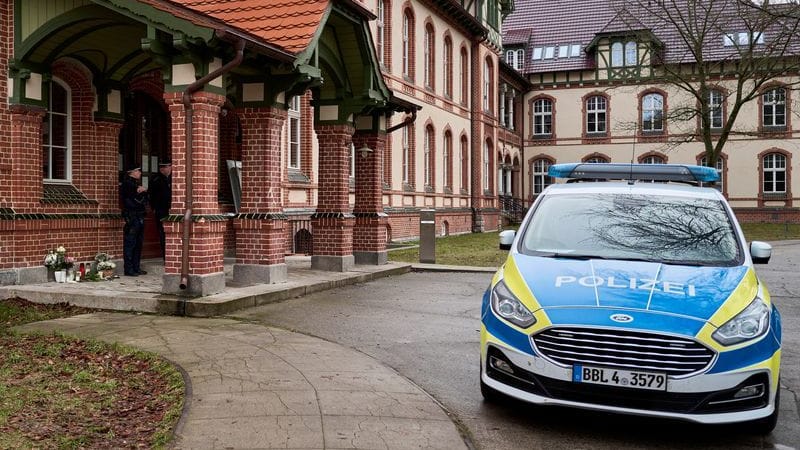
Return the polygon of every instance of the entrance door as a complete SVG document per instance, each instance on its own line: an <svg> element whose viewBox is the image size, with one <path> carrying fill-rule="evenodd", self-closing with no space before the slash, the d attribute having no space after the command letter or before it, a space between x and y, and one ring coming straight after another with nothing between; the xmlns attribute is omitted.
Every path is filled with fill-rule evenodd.
<svg viewBox="0 0 800 450"><path fill-rule="evenodd" d="M170 117L162 104L151 97L139 91L133 91L125 98L125 123L120 136L120 148L119 161L120 179L125 176L124 168L129 164L135 163L142 166L142 185L147 187L151 179L158 171L158 163L164 159L170 157L171 151L169 144ZM161 252L155 220L152 210L148 210L145 221L144 240L142 252L142 258L161 258Z"/></svg>

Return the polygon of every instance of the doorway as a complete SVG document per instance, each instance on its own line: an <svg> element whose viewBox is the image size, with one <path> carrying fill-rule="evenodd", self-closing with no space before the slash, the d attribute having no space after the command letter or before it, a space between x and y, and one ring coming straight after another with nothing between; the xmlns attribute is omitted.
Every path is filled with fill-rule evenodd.
<svg viewBox="0 0 800 450"><path fill-rule="evenodd" d="M132 91L125 98L124 110L125 114L125 122L120 134L119 169L120 182L125 175L124 169L130 164L140 165L142 169L142 185L148 187L150 180L158 171L158 163L171 156L170 139L169 135L171 130L170 117L165 105L148 95L140 91ZM145 219L144 241L142 251L142 258L161 258L161 252L158 233L153 212L149 209Z"/></svg>

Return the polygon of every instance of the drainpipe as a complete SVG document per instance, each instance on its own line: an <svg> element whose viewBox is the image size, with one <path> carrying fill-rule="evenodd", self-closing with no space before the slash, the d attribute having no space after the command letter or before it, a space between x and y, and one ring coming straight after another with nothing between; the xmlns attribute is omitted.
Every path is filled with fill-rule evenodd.
<svg viewBox="0 0 800 450"><path fill-rule="evenodd" d="M192 225L193 181L192 159L193 133L193 110L191 100L191 95L199 90L209 82L233 69L242 62L245 43L244 39L238 38L235 44L236 54L233 60L189 85L183 93L183 101L185 116L186 147L185 151L186 157L186 188L185 211L183 217L183 239L182 244L180 289L185 290L188 286L189 244ZM225 31L217 30L216 35L221 38L225 36ZM185 300L183 306L183 312L185 316Z"/></svg>

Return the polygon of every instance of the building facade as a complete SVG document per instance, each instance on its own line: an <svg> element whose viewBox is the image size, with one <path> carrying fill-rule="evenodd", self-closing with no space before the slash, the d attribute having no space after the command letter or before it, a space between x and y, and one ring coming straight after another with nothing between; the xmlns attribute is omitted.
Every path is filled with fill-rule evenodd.
<svg viewBox="0 0 800 450"><path fill-rule="evenodd" d="M768 51L771 42L782 38L775 32L745 33L746 25L734 19L714 24L702 51L706 66L719 71L707 76L707 110L701 112L700 103L685 90L665 81L677 66L688 73L698 69L676 33L654 17L630 17L613 2L581 2L582 15L567 13L580 2L553 2L526 0L516 2L515 11L504 21L504 58L528 79L534 88L524 96L524 195L529 205L552 180L547 175L547 167L558 162L615 162L709 164L702 136L704 130L700 116L707 117L712 140L721 134L731 116L737 93L748 94L738 84L738 77L725 69L725 63L735 66L734 50ZM797 64L788 62L779 73L767 80L754 79L745 84L746 90L758 83L753 100L741 105L731 132L715 165L722 179L718 186L733 206L742 221L800 222L800 211L795 207L800 183L792 174L799 135L792 110L797 97L793 87L798 81ZM798 52L790 46L783 55L787 61L796 61ZM715 1L715 8L725 8L724 2Z"/></svg>
<svg viewBox="0 0 800 450"><path fill-rule="evenodd" d="M47 250L63 245L78 262L91 260L98 251L121 255L122 230L117 187L127 165L141 165L145 187L161 161L169 157L173 164L173 203L165 224L167 246L163 292L205 296L224 289L223 258L235 257L233 277L238 284L282 282L286 277L285 254L310 253L315 269L344 271L356 264L385 264L388 240L417 236L420 209L436 209L438 234L493 230L499 226L498 180L507 178L500 169L518 153L505 148L512 139L500 132L498 84L502 74L500 24L511 3L494 0L472 2L319 0L310 2L117 0L108 3L85 0L1 0L0 66L8 76L0 78L0 123L3 146L0 167L7 175L0 197L2 203L0 275L4 284L45 281L42 259ZM146 224L145 257L159 255L152 215Z"/></svg>

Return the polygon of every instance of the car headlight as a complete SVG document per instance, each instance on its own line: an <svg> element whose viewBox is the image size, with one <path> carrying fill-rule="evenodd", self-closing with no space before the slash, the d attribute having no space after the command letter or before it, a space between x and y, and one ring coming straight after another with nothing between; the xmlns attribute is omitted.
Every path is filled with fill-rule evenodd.
<svg viewBox="0 0 800 450"><path fill-rule="evenodd" d="M714 332L712 336L716 341L723 345L732 345L759 337L765 333L769 327L770 312L769 307L760 297L756 297L745 309Z"/></svg>
<svg viewBox="0 0 800 450"><path fill-rule="evenodd" d="M522 328L526 328L534 324L536 320L530 310L526 307L512 294L503 281L499 281L493 288L491 294L491 304L493 312L500 317Z"/></svg>

